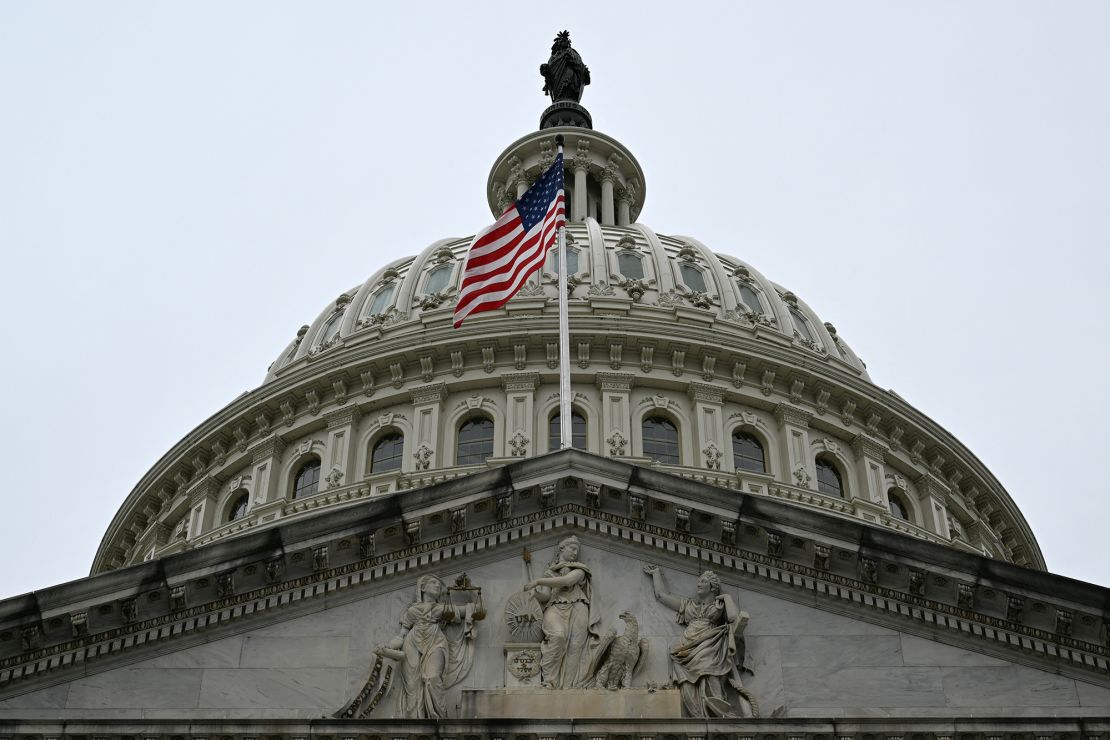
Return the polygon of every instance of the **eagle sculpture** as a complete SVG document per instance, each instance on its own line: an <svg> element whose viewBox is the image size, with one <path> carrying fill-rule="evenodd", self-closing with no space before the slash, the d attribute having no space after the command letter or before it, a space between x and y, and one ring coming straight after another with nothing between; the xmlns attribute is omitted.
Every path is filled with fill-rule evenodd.
<svg viewBox="0 0 1110 740"><path fill-rule="evenodd" d="M596 668L594 687L612 690L630 687L632 678L642 666L647 650L647 640L639 636L639 628L637 620L630 612L624 611L618 617L625 622L625 631L617 637L616 630L611 629L603 638L593 661Z"/></svg>

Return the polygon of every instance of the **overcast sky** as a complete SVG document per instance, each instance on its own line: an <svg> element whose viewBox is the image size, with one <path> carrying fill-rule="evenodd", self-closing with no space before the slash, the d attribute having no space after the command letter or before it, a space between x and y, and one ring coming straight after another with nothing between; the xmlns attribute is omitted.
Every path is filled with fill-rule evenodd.
<svg viewBox="0 0 1110 740"><path fill-rule="evenodd" d="M0 2L0 245L4 259L0 308L6 323L0 377L3 514L0 523L0 598L85 576L104 529L133 485L165 451L207 417L262 380L267 366L304 323L391 258L417 252L438 238L471 234L491 221L483 190L490 165L505 146L534 129L546 104L538 71L556 32L566 27L594 76L584 98L598 129L624 142L647 173L643 222L661 233L693 235L716 251L741 257L799 295L864 358L877 385L892 388L959 438L994 472L1024 512L1054 573L1110 585L1105 535L1110 506L1106 446L1110 241L1110 2L735 3L557 3L557 17L518 3L20 2Z"/></svg>

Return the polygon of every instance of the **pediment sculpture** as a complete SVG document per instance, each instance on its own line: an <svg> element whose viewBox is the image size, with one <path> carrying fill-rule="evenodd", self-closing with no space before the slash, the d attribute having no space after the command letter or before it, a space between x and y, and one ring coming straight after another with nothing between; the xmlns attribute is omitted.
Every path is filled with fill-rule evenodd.
<svg viewBox="0 0 1110 740"><path fill-rule="evenodd" d="M544 575L525 584L524 591L530 591L543 609L540 673L542 686L550 689L586 688L591 685L593 677L590 673L591 662L591 650L596 648L601 639L598 630L600 619L592 595L592 575L588 566L579 561L580 541L572 534L558 544L554 558L545 569Z"/></svg>
<svg viewBox="0 0 1110 740"><path fill-rule="evenodd" d="M376 660L364 688L337 716L343 718L360 718L368 716L390 689L393 665L386 666L383 673L383 659L395 661L399 675L398 715L408 719L439 719L448 717L446 691L464 679L470 671L474 656L475 622L485 618L480 588L472 585L464 573L450 588L438 576L426 575L418 579L415 600L406 607L400 618L400 632L395 638L375 648ZM452 603L451 594L461 593L472 600L460 604ZM461 624L461 629L450 629Z"/></svg>
<svg viewBox="0 0 1110 740"><path fill-rule="evenodd" d="M743 685L741 672L751 672L747 662L743 632L750 618L748 613L740 610L731 595L722 592L719 577L712 571L707 570L698 578L695 596L683 598L667 592L662 573L657 565L647 565L643 571L651 577L655 596L660 603L675 611L678 623L686 627L680 639L671 649L671 681L680 689L684 711L691 717L736 717L725 691L726 684L736 692L743 713L751 717L759 717L758 701Z"/></svg>

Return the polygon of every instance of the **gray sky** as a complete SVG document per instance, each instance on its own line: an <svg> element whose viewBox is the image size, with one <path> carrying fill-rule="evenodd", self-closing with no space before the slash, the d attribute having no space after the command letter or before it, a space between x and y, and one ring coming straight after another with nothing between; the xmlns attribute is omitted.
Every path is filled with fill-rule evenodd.
<svg viewBox="0 0 1110 740"><path fill-rule="evenodd" d="M1110 507L1101 425L1110 410L1105 378L1110 232L1110 4L1103 2L757 3L557 4L567 17L554 20L519 3L287 3L7 2L0 5L0 234L5 278L0 307L7 321L0 381L4 516L0 524L0 597L83 577L111 517L139 477L182 436L237 395L258 385L281 348L330 301L397 255L415 253L439 237L470 235L490 221L483 191L489 167L505 145L535 128L545 104L538 70L557 31L568 27L594 78L584 98L598 129L623 141L645 167L647 201L640 220L660 232L696 236L716 251L739 256L802 297L865 358L876 384L896 391L957 436L997 475L1024 512L1054 573L1110 585L1102 538Z"/></svg>

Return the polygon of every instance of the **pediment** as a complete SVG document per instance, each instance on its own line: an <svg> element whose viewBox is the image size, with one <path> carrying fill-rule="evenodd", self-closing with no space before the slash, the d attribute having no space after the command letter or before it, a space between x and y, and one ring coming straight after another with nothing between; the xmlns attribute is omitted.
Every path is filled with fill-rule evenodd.
<svg viewBox="0 0 1110 740"><path fill-rule="evenodd" d="M465 573L473 587L480 587L486 616L474 624L472 663L465 677L445 692L449 717L474 720L475 695L496 694L508 686L522 702L539 696L553 718L562 718L559 708L583 702L625 703L639 708L664 705L671 674L671 650L682 642L686 627L676 621L676 612L658 600L644 566L659 562L666 587L684 598L694 598L701 562L577 527L582 562L590 570L592 609L599 618L599 633L627 630L618 614L634 615L645 656L628 689L572 691L540 688L540 676L509 662L537 646L524 646L506 608L527 580L520 544L426 564L330 599L294 605L267 625L212 639L0 701L0 718L32 713L59 718L141 711L190 718L239 716L305 718L336 716L369 685L371 690L355 719L388 721L402 714L404 660L386 659L375 677L376 648L398 637L403 616L418 600L417 581L434 572L452 587ZM716 564L723 588L750 617L743 632L748 656L742 679L762 717L962 715L993 716L1110 713L1110 689L836 612L752 587L751 581ZM556 544L568 531L554 527L531 537L534 572L556 559ZM452 591L447 597L461 615L475 592ZM443 629L448 641L462 640L461 624ZM637 692L650 703L637 706ZM668 708L682 707L677 695Z"/></svg>
<svg viewBox="0 0 1110 740"><path fill-rule="evenodd" d="M30 606L15 599L0 605L0 618L9 632L21 630L29 647L0 661L0 715L67 717L155 709L180 717L257 716L297 718L332 716L351 706L364 721L399 715L403 659L386 656L375 673L377 647L396 639L421 577L435 574L450 588L465 574L481 594L485 617L475 622L472 657L463 676L446 689L444 706L451 717L505 716L495 692L515 691L514 705L536 702L559 718L600 703L632 714L671 701L664 688L673 678L671 651L684 637L675 609L656 598L645 565L659 564L670 593L694 598L699 573L711 569L749 618L743 630L751 671L739 676L763 717L985 714L1048 713L1061 716L1110 707L1107 653L1099 633L1084 634L1081 614L1107 595L1103 589L1000 564L835 517L583 454L567 452L348 508L160 561L41 592ZM505 614L527 579L522 553L530 549L535 577L553 560L557 543L573 533L580 542L599 634L627 629L617 615L631 614L645 642L644 659L626 687L613 692L577 687L540 689L535 637L513 633ZM1049 632L1034 621L1045 609L1073 611L1077 628L1070 636ZM1028 614L1000 614L988 593L1022 594ZM57 636L74 612L86 614L86 634ZM477 592L450 591L460 615ZM752 709L731 692L732 712L742 716ZM461 624L444 629L445 640L459 642Z"/></svg>

